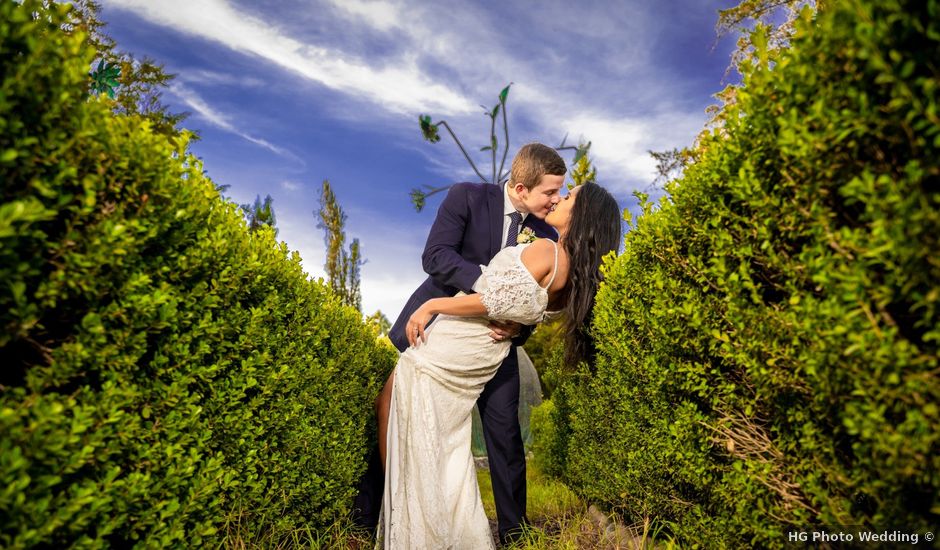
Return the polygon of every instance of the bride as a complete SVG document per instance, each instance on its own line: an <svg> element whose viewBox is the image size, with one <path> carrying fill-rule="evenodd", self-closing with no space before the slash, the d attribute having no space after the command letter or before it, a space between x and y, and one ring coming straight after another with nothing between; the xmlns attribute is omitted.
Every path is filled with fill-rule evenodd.
<svg viewBox="0 0 940 550"><path fill-rule="evenodd" d="M596 183L575 187L544 219L559 232L558 243L545 239L501 250L483 271L481 293L430 299L410 317L406 329L410 346L401 356L378 400L380 454L386 470L384 492L377 533L377 549L479 549L495 547L483 508L471 452L471 411L485 384L491 379L511 348L508 340L496 342L489 337L489 320L509 320L528 325L539 323L554 313L565 312L566 360L576 361L589 356L591 343L586 329L600 278L599 266L604 255L618 248L621 237L621 211L614 198Z"/></svg>

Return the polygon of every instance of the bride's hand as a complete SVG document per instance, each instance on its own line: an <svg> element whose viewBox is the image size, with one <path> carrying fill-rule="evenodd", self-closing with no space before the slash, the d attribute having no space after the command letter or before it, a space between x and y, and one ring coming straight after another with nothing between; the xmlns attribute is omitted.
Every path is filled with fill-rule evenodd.
<svg viewBox="0 0 940 550"><path fill-rule="evenodd" d="M406 335L410 346L415 346L420 341L426 342L427 338L425 332L425 328L433 315L428 302L424 302L412 315L406 325Z"/></svg>

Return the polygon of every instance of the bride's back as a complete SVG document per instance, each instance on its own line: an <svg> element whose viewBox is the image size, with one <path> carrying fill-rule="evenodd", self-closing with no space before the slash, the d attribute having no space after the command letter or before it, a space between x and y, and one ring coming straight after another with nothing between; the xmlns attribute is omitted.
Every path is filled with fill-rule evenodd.
<svg viewBox="0 0 940 550"><path fill-rule="evenodd" d="M563 247L549 239L538 239L521 252L520 258L523 264L540 286L544 287L548 286L549 306L552 310L558 301L563 302L567 285L569 264L568 256Z"/></svg>

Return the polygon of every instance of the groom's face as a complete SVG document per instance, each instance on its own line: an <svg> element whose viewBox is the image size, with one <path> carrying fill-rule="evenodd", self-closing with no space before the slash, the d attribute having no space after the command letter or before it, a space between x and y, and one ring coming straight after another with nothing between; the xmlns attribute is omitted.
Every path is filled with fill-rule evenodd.
<svg viewBox="0 0 940 550"><path fill-rule="evenodd" d="M552 175L546 174L541 177L538 185L529 190L520 184L517 189L517 193L528 213L533 215L540 219L544 219L554 205L560 201L560 190L564 183L564 175Z"/></svg>

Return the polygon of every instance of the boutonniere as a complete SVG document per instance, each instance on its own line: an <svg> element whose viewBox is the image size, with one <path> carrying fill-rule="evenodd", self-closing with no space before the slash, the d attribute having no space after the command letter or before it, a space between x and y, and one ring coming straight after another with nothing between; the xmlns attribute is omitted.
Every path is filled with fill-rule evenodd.
<svg viewBox="0 0 940 550"><path fill-rule="evenodd" d="M534 241L538 238L535 233L534 230L528 227L524 227L520 232L517 238L517 244L525 244L530 243Z"/></svg>

